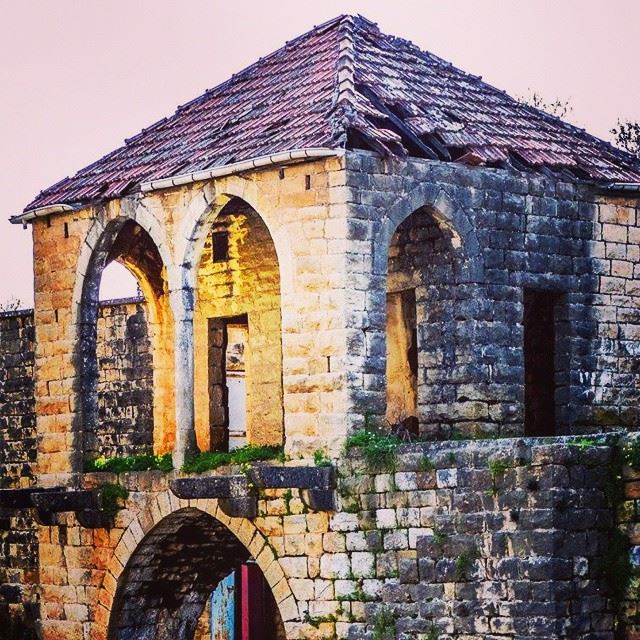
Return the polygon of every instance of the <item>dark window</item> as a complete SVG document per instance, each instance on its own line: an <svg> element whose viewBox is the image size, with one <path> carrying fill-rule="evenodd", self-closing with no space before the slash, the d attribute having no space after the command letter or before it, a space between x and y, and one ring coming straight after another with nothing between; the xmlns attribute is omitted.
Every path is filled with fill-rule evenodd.
<svg viewBox="0 0 640 640"><path fill-rule="evenodd" d="M217 232L212 234L213 248L213 262L223 262L228 260L229 256L229 234L226 232Z"/></svg>
<svg viewBox="0 0 640 640"><path fill-rule="evenodd" d="M556 384L555 350L556 340L555 319L558 296L556 292L524 289L524 358L525 380L525 434L531 436L552 436L556 430L556 404L555 400Z"/></svg>

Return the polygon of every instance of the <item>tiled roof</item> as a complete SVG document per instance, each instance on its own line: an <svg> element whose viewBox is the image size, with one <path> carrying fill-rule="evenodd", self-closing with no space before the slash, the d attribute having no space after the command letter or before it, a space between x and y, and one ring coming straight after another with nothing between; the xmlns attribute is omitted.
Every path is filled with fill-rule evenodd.
<svg viewBox="0 0 640 640"><path fill-rule="evenodd" d="M376 25L361 17L341 16L304 34L229 79L128 140L125 145L77 173L40 193L24 211L55 204L80 204L121 196L136 189L141 182L200 171L278 152L313 147L373 149L382 152L485 165L570 172L574 177L609 182L640 182L640 165L632 156L552 116L528 106L407 41L382 34Z"/></svg>

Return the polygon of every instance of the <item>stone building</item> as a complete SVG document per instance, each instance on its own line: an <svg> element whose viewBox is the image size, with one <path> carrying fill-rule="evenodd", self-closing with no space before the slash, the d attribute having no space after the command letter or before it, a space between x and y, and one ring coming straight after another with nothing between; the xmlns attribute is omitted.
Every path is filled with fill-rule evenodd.
<svg viewBox="0 0 640 640"><path fill-rule="evenodd" d="M634 632L640 534L636 524L635 438L640 416L640 163L627 153L507 95L360 17L341 16L301 36L127 141L123 147L39 194L13 221L31 226L34 240L35 309L2 319L4 482L0 503L5 515L3 596L7 613L26 620L43 639L211 638L211 604L229 575L237 579L237 638L613 638ZM285 461L223 467L197 475L187 471L198 453L284 446ZM107 308L98 303L100 275L112 260L125 265L138 280L145 300ZM174 471L98 472L94 461L171 453ZM107 513L107 487L124 487L116 513Z"/></svg>

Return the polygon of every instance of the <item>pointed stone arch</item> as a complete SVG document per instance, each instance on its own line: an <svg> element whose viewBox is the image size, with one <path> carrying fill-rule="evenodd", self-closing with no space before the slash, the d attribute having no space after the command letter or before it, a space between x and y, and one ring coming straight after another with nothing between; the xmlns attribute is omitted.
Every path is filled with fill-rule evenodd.
<svg viewBox="0 0 640 640"><path fill-rule="evenodd" d="M176 498L169 490L153 497L128 523L105 568L105 574L100 587L91 637L115 638L113 616L117 614L117 592L125 585L127 568L135 554L159 526L182 514L209 518L236 540L246 552L247 557L252 557L260 569L273 595L283 623L300 622L298 603L272 547L265 536L250 520L230 517L222 512L215 499L199 500L184 500ZM127 517L125 511L121 517Z"/></svg>
<svg viewBox="0 0 640 640"><path fill-rule="evenodd" d="M107 205L96 209L95 218L81 245L73 291L69 340L73 345L75 375L74 432L72 463L75 470L80 470L85 456L93 451L89 428L97 422L97 407L94 387L97 379L97 366L95 350L97 311L99 294L99 285L103 270L110 261L117 260L127 268L137 279L146 301L146 313L153 355L153 383L155 398L153 405L154 425L151 444L158 451L166 451L165 438L157 435L173 431L173 407L172 359L166 356L173 351L166 348L173 343L173 321L168 301L170 261L165 234L159 222L142 207L133 208L132 203L125 202L119 205Z"/></svg>
<svg viewBox="0 0 640 640"><path fill-rule="evenodd" d="M424 183L419 185L390 207L382 221L373 246L374 254L373 268L376 275L386 275L389 245L394 233L403 221L416 212L422 209L427 209L440 228L450 234L452 249L466 265L466 278L470 281L478 281L482 278L483 266L481 247L474 229L465 211L459 204L445 189L431 183Z"/></svg>

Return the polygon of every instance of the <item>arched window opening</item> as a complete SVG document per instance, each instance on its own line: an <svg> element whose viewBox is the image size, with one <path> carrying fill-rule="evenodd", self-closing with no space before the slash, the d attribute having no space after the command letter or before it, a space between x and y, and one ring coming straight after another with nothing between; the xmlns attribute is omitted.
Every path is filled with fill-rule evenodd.
<svg viewBox="0 0 640 640"><path fill-rule="evenodd" d="M135 222L119 219L110 223L97 244L84 281L80 312L79 377L80 400L82 411L77 430L81 434L82 462L100 456L108 457L147 453L154 451L154 427L157 417L157 406L154 400L158 375L154 356L166 332L161 321L167 314L162 310L167 298L162 260L149 234Z"/></svg>
<svg viewBox="0 0 640 640"><path fill-rule="evenodd" d="M428 208L420 208L399 225L392 237L389 248L386 315L387 355L387 402L386 419L395 428L413 435L441 438L450 437L456 416L450 408L457 398L456 371L460 349L466 352L465 339L460 333L458 323L464 304L459 300L458 273L452 241L453 234L446 228L442 228Z"/></svg>
<svg viewBox="0 0 640 640"><path fill-rule="evenodd" d="M211 225L201 255L197 276L197 298L194 318L196 431L199 448L203 450L228 450L249 444L278 445L283 444L283 416L280 284L278 259L268 228L255 210L242 200L233 198L220 212Z"/></svg>
<svg viewBox="0 0 640 640"><path fill-rule="evenodd" d="M152 638L159 640L203 640L207 638L267 638L275 640L285 639L283 624L272 593L259 569L247 550L231 532L215 518L195 508L186 508L169 515L150 532L134 552L119 580L112 609L108 639Z"/></svg>
<svg viewBox="0 0 640 640"><path fill-rule="evenodd" d="M100 281L99 296L100 303L115 300L122 300L143 297L139 282L133 274L123 265L116 261L112 261L105 267Z"/></svg>

